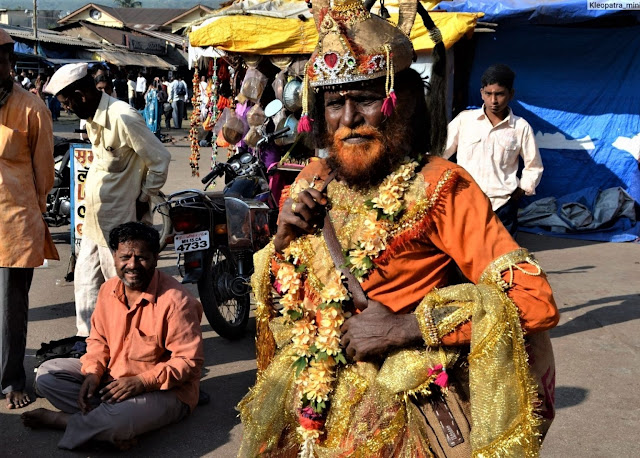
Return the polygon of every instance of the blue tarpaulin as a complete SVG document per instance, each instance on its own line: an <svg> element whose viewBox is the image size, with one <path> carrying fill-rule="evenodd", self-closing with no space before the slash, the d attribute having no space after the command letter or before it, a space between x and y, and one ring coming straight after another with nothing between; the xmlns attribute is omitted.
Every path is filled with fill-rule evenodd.
<svg viewBox="0 0 640 458"><path fill-rule="evenodd" d="M495 63L506 63L516 72L515 97L511 104L514 113L526 119L534 130L545 168L542 180L533 197L526 200L525 204L544 197L560 197L583 189L595 187L601 190L616 187L624 189L636 202L640 200L640 25L599 28L592 22L585 26L544 26L528 23L509 27L511 17L540 17L540 10L553 11L560 24L591 17L596 12L587 10L587 1L580 2L581 11L575 2L545 2L544 6L525 1L504 1L496 3L464 1L464 11L482 11L489 14L483 20L500 22L495 33L475 34L476 48L469 81L470 106L481 106L480 79L485 69ZM441 2L448 10L457 10L462 2Z"/></svg>
<svg viewBox="0 0 640 458"><path fill-rule="evenodd" d="M26 44L21 42L15 41L14 44L14 52L16 53L29 54L33 54L34 50L34 48Z"/></svg>
<svg viewBox="0 0 640 458"><path fill-rule="evenodd" d="M589 2L589 0L547 0L543 2L528 0L511 0L491 1L475 0L467 1L455 0L453 1L444 1L438 4L435 10L454 12L482 12L486 15L481 20L487 22L496 22L502 25L519 25L523 23L542 25L579 23L607 16L626 15L640 16L640 11L608 9L588 9L588 3L605 3L605 1Z"/></svg>

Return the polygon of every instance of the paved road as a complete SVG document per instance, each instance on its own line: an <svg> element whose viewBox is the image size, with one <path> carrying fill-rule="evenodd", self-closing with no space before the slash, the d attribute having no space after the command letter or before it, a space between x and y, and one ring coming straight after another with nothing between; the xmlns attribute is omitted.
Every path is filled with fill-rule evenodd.
<svg viewBox="0 0 640 458"><path fill-rule="evenodd" d="M543 447L543 457L638 457L634 438L640 430L640 411L638 404L640 389L640 334L637 327L640 314L640 243L612 244L575 241L520 234L518 241L535 253L548 273L562 316L560 324L552 333L557 363L557 418ZM230 343L215 334L205 320L203 326L205 341L205 372L202 382L203 389L211 394L211 404L198 408L186 421L140 438L139 445L129 452L117 453L95 447L79 452L64 452L56 448L59 432L33 431L23 428L19 420L20 411L9 411L0 406L0 456L56 457L67 456L198 457L231 457L236 455L242 429L234 407L254 381L255 367L253 334L256 324L252 318L246 338ZM53 230L61 261L48 263L48 267L36 269L31 294L26 364L30 383L33 379L34 354L42 342L75 334L73 286L63 281L69 258L69 226ZM198 179L192 178L188 162L190 150L183 131L171 131L177 141L169 147L173 157L165 192L200 186ZM159 268L176 276L175 257L169 248L162 253ZM55 126L56 133L71 132L77 122L64 116ZM202 170L207 168L209 152L203 151ZM29 408L48 406L46 401L40 399Z"/></svg>

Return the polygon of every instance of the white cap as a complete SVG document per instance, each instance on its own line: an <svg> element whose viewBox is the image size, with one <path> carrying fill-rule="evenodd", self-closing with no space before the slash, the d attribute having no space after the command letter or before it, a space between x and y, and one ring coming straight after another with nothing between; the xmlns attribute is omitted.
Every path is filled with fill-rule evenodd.
<svg viewBox="0 0 640 458"><path fill-rule="evenodd" d="M54 95L56 95L64 89L87 75L88 67L88 63L75 63L73 64L66 64L56 71L51 78L44 92Z"/></svg>

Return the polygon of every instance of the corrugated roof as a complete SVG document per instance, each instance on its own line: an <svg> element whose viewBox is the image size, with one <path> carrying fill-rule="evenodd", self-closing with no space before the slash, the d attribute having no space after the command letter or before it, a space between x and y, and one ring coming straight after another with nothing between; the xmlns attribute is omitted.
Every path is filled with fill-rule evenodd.
<svg viewBox="0 0 640 458"><path fill-rule="evenodd" d="M124 40L123 36L129 34L133 36L146 36L162 40L177 46L186 48L188 45L188 38L183 36L164 32L145 30L136 30L132 32L127 28L118 28L99 25L83 21L77 22L59 27L58 29L66 31L72 30L80 26L84 27L101 37L112 44L119 45L124 45Z"/></svg>
<svg viewBox="0 0 640 458"><path fill-rule="evenodd" d="M124 29L115 28L103 26L83 21L79 21L78 24L86 28L97 35L101 37L110 43L120 45L124 45L124 39L123 37L125 33Z"/></svg>
<svg viewBox="0 0 640 458"><path fill-rule="evenodd" d="M170 64L158 56L146 54L134 53L123 51L114 51L96 50L96 53L104 60L110 63L122 66L132 66L151 67L171 70L175 70L176 66Z"/></svg>
<svg viewBox="0 0 640 458"><path fill-rule="evenodd" d="M38 29L38 42L60 44L69 46L90 47L95 47L100 45L100 43L95 41L78 37L70 37L57 32L53 32L43 29ZM34 30L7 26L1 26L9 35L18 39L33 41L35 41Z"/></svg>
<svg viewBox="0 0 640 458"><path fill-rule="evenodd" d="M136 32L156 38L164 40L177 46L188 46L189 42L188 37L183 36L169 33L165 32L161 32L149 30L136 30Z"/></svg>
<svg viewBox="0 0 640 458"><path fill-rule="evenodd" d="M170 19L165 23L161 25L167 26L173 23L178 21L189 14L196 10L200 9L204 10L207 14L211 13L215 11L215 9L202 4L199 4L195 5L191 8L178 15L173 18Z"/></svg>
<svg viewBox="0 0 640 458"><path fill-rule="evenodd" d="M89 8L95 8L111 16L125 25L131 28L138 29L151 29L156 28L172 21L172 20L181 16L188 12L192 11L195 7L189 8L117 8L97 3L89 3L71 13L58 21L62 24L69 22L77 14ZM202 8L209 8L204 6Z"/></svg>
<svg viewBox="0 0 640 458"><path fill-rule="evenodd" d="M176 17L181 15L190 10L183 8L178 9L174 8L113 8L100 5L100 7L106 10L108 14L113 15L129 26L133 24L158 25L161 25Z"/></svg>
<svg viewBox="0 0 640 458"><path fill-rule="evenodd" d="M168 22L172 19L180 16L192 8L116 8L100 4L94 3L92 5L120 21L127 26L133 28L141 28L146 29L152 27L157 27Z"/></svg>

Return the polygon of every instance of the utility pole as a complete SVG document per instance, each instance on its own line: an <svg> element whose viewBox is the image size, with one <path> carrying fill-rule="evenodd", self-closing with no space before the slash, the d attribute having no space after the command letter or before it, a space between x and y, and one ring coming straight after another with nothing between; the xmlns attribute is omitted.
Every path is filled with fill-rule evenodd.
<svg viewBox="0 0 640 458"><path fill-rule="evenodd" d="M37 0L33 0L33 5L32 24L34 36L35 45L34 46L34 54L38 55L38 30L37 9Z"/></svg>

